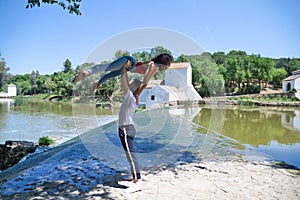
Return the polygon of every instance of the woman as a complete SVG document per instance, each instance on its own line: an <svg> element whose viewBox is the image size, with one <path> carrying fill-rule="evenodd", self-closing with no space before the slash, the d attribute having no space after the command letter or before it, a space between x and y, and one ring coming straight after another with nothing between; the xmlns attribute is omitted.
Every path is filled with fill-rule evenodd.
<svg viewBox="0 0 300 200"><path fill-rule="evenodd" d="M108 64L100 64L93 67L86 71L81 70L75 74L73 81L75 83L93 74L105 71L106 72L98 81L93 83L93 89L97 89L101 85L107 80L114 77L121 75L122 69L126 64L127 71L140 74L144 74L144 79L142 84L137 94L138 97L142 91L147 85L151 78L155 73L158 69L163 70L168 69L173 61L173 57L166 53L162 53L149 61L144 63L135 61L134 57L128 56L123 56L112 62Z"/></svg>

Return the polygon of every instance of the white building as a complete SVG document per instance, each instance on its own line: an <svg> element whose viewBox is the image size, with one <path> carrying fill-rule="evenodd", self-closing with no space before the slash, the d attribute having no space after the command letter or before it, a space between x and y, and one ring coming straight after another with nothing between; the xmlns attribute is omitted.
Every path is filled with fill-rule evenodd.
<svg viewBox="0 0 300 200"><path fill-rule="evenodd" d="M283 80L282 81L282 92L287 92L293 89L296 89L297 91L295 95L298 98L300 98L300 70L298 70L293 72L292 71L292 75L288 77Z"/></svg>
<svg viewBox="0 0 300 200"><path fill-rule="evenodd" d="M17 90L16 85L12 84L9 84L7 87L7 92L9 96L13 97L17 96Z"/></svg>
<svg viewBox="0 0 300 200"><path fill-rule="evenodd" d="M165 71L165 81L150 81L147 88L141 94L139 99L140 103L144 104L148 107L152 107L167 104L181 102L194 101L198 101L203 99L201 97L194 88L192 84L192 71L190 63L186 62L180 63L172 63L170 68Z"/></svg>
<svg viewBox="0 0 300 200"><path fill-rule="evenodd" d="M12 84L9 84L7 87L7 92L0 92L0 98L7 98L16 97L17 95L17 90L16 85Z"/></svg>

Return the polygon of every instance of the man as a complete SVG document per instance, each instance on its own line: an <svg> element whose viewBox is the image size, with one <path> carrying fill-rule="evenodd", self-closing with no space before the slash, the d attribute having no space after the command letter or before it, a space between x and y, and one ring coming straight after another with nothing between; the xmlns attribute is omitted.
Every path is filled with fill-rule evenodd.
<svg viewBox="0 0 300 200"><path fill-rule="evenodd" d="M129 62L123 66L121 76L121 87L124 97L124 99L119 112L119 136L123 147L126 154L127 159L131 167L131 171L133 178L132 186L126 189L127 192L134 192L142 190L139 180L141 178L139 166L135 150L133 141L135 136L136 131L133 122L133 118L135 111L137 107L137 100L135 96L142 82L136 79L131 83L129 84L127 73L127 68L131 66Z"/></svg>

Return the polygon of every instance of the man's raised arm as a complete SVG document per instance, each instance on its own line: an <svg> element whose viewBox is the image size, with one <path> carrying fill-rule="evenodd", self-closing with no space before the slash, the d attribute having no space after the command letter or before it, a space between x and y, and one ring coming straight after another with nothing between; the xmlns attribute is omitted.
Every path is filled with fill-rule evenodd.
<svg viewBox="0 0 300 200"><path fill-rule="evenodd" d="M129 83L127 73L127 65L125 65L122 67L121 80L121 88L123 92L124 97L128 92L129 88Z"/></svg>

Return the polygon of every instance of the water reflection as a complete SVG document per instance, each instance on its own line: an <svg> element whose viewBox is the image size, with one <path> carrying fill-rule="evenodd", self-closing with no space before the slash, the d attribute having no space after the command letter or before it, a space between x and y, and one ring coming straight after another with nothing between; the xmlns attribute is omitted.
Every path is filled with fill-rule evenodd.
<svg viewBox="0 0 300 200"><path fill-rule="evenodd" d="M219 127L216 128L210 124L210 120L213 112L218 112L223 114L226 112L226 116L222 130L220 132L225 135L238 141L242 144L249 144L257 147L260 145L269 145L272 141L276 141L281 144L294 144L299 143L300 139L299 135L300 131L297 127L300 127L300 116L298 111L288 111L286 112L270 110L262 110L254 109L256 110L238 109L225 109L219 108L215 109L207 108L203 108L199 114L194 118L193 122L194 122L205 127L210 127L211 131L212 130L220 131ZM294 113L298 113L298 116ZM287 124L287 118L289 122ZM299 121L297 124L297 119Z"/></svg>
<svg viewBox="0 0 300 200"><path fill-rule="evenodd" d="M246 108L240 107L236 108L208 107L203 107L196 117L193 120L193 122L204 127L209 127L210 130L217 130L223 135L233 139L246 146L247 147L267 154L278 160L285 160L292 157L292 163L300 168L300 156L295 156L295 152L299 153L300 135L300 110L283 110L260 108ZM219 125L215 126L210 121L214 112L218 112L221 115L226 117L221 131ZM207 133L208 131L204 129L197 130L202 133ZM278 151L286 152L281 157Z"/></svg>
<svg viewBox="0 0 300 200"><path fill-rule="evenodd" d="M12 111L11 110L14 106L14 100L12 99L1 99L0 97L0 109L3 110L5 109L5 107L4 109L5 105L6 105L6 109L8 112Z"/></svg>
<svg viewBox="0 0 300 200"><path fill-rule="evenodd" d="M300 130L300 111L298 110L294 110L296 111L292 111L283 113L282 112L281 123L285 128L289 129L295 134L299 136L300 136L299 132Z"/></svg>

